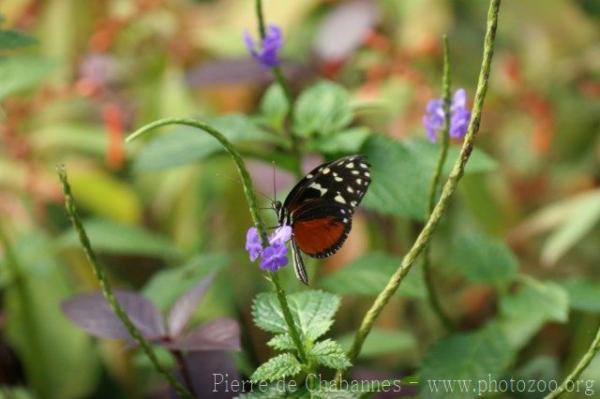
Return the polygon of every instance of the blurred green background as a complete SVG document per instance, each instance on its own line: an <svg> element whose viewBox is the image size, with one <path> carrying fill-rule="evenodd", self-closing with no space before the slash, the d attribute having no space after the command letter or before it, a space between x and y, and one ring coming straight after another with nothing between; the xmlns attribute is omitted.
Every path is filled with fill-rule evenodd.
<svg viewBox="0 0 600 399"><path fill-rule="evenodd" d="M22 31L38 40L26 47L0 49L0 224L19 264L18 274L8 272L6 242L0 254L0 385L20 388L16 397L27 397L37 390L50 398L158 397L164 384L140 354L125 349L123 343L90 338L62 315L60 301L98 287L65 215L55 166L65 164L93 243L116 286L140 290L164 310L198 278L218 269L217 279L196 315L198 321L226 314L240 321L244 351L234 357L243 376L269 357L265 334L253 327L249 309L254 295L270 288L259 270L248 261L242 246L251 221L232 161L207 136L179 142L161 133L125 146L124 137L138 127L161 117L193 116L212 121L231 133L248 161L257 189L272 197L271 161L277 161L280 197L293 184L285 154L278 151L249 118L222 115L260 113L260 100L272 77L247 57L241 35L245 28L256 36L254 2L247 0L42 0L1 0L1 28ZM477 145L484 153L464 179L432 246L436 283L448 313L466 331L499 318L511 299L525 301L509 325L514 355L507 374L538 375L560 379L588 344L600 318L600 3L590 0L504 1L490 86ZM478 74L487 5L485 1L391 0L352 2L328 0L264 0L266 18L284 30L284 70L297 94L319 79L330 79L347 88L356 110L354 124L407 145L423 144L421 119L428 99L439 96L441 75L441 34L449 34L454 88L464 87L472 98ZM311 267L316 286L345 295L332 335L340 338L354 330L374 297L414 238L426 200L417 198L417 207L396 209L394 199L385 210L373 198L355 218L353 231L342 252ZM370 344L356 371L398 376L417 373L429 348L444 334L427 305L418 265L378 322L383 345ZM305 142L306 164L313 164L329 154ZM401 168L400 176L411 175L413 162L389 163L391 173ZM413 185L399 181L392 193L410 196ZM585 374L600 383L600 361L595 361ZM289 291L301 289L289 270L284 270ZM515 287L537 287L529 297L515 295ZM376 140L361 149L375 153Z"/></svg>

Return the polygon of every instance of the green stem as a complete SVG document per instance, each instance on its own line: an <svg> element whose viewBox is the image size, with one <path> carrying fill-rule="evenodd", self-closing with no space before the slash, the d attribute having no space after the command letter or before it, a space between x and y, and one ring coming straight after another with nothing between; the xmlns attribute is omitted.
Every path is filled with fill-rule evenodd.
<svg viewBox="0 0 600 399"><path fill-rule="evenodd" d="M260 0L256 0L255 3L255 9L258 21L259 30L259 34L261 39L261 41L263 41L266 35L266 26L264 20L264 16L262 6L262 1Z"/></svg>
<svg viewBox="0 0 600 399"><path fill-rule="evenodd" d="M270 279L274 286L275 291L282 308L284 318L288 326L295 326L293 318L287 300L285 292L282 287L277 273L270 273ZM307 357L299 334L296 328L290 328L290 334L293 340L298 352L298 356L300 360L303 364L307 364Z"/></svg>
<svg viewBox="0 0 600 399"><path fill-rule="evenodd" d="M104 270L99 264L88 237L80 218L64 167L58 167L58 174L62 185L65 198L65 207L73 225L78 234L81 245L88 260L92 266L94 273L100 284L101 291L114 312L123 323L131 336L149 358L152 364L157 371L164 376L180 397L188 399L193 399L191 393L167 370L161 365L150 343L146 340L135 326L124 309L120 305L112 290L110 282L106 275Z"/></svg>
<svg viewBox="0 0 600 399"><path fill-rule="evenodd" d="M292 150L294 157L296 161L295 170L296 175L300 178L302 175L301 155L300 146L298 139L294 134L291 126L292 126L294 118L294 104L295 104L292 92L288 83L279 65L272 67L271 69L276 81L284 92L288 105L288 113L287 117L288 125L288 133L290 137ZM262 0L256 0L255 5L261 42L264 41L266 33L266 29L262 4Z"/></svg>
<svg viewBox="0 0 600 399"><path fill-rule="evenodd" d="M588 349L583 355L575 367L571 372L560 385L557 389L544 397L544 399L552 399L557 398L563 394L567 389L570 384L574 384L575 381L580 375L589 365L595 356L600 350L600 328L596 331L596 335Z"/></svg>
<svg viewBox="0 0 600 399"><path fill-rule="evenodd" d="M354 361L360 353L363 343L370 332L376 320L385 306L396 291L399 285L404 278L419 255L428 244L464 172L465 167L473 148L475 138L479 130L483 105L487 91L491 64L498 21L498 15L501 0L491 0L488 13L486 33L484 43L483 58L476 91L472 117L461 150L459 157L455 163L442 191L441 196L421 232L408 252L404 257L400 266L392 276L386 286L380 293L364 317L360 326L355 335L354 341L349 353L350 361Z"/></svg>
<svg viewBox="0 0 600 399"><path fill-rule="evenodd" d="M46 381L45 373L44 369L47 365L39 336L39 331L33 310L33 305L29 293L25 277L22 272L22 268L7 235L0 224L0 244L2 245L7 269L10 275L9 281L13 284L20 304L23 321L25 344L30 346L28 351L30 354L26 356L27 368L36 391L40 398L49 398L51 395L49 391L49 381Z"/></svg>
<svg viewBox="0 0 600 399"><path fill-rule="evenodd" d="M435 170L431 181L429 190L428 207L429 216L433 212L439 184L449 148L449 134L451 118L450 112L451 100L451 74L448 39L445 34L443 38L444 59L442 91L444 118L444 125L441 132L442 142L440 147L440 151ZM430 256L430 245L424 249L423 268L424 266L424 279L427 290L429 303L434 312L448 331L454 331L454 324L444 311L434 285Z"/></svg>
<svg viewBox="0 0 600 399"><path fill-rule="evenodd" d="M221 143L225 150L230 154L236 165L237 169L242 181L243 190L247 200L251 217L260 234L263 246L267 247L268 243L267 231L258 211L257 201L254 192L251 178L246 168L242 157L232 144L227 140L223 134L211 126L197 120L181 118L166 118L151 123L142 127L130 135L126 141L129 142L156 128L168 125L181 125L190 126L201 130L209 134ZM300 339L300 335L294 323L285 293L279 282L278 277L276 273L271 273L270 276L275 288L279 302L287 324L290 334L294 341L301 361L305 362L306 358L304 348Z"/></svg>

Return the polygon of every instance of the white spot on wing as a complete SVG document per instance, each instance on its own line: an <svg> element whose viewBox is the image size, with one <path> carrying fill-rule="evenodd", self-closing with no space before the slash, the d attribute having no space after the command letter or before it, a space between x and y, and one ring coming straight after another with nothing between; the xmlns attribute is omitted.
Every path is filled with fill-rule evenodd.
<svg viewBox="0 0 600 399"><path fill-rule="evenodd" d="M366 177L370 177L370 173L368 172L364 172L364 174Z"/></svg>
<svg viewBox="0 0 600 399"><path fill-rule="evenodd" d="M324 168L322 171L323 174L325 175L329 173L330 173L330 169L328 168Z"/></svg>
<svg viewBox="0 0 600 399"><path fill-rule="evenodd" d="M349 193L353 193L355 191L351 188L353 187L348 186L347 189L347 190Z"/></svg>
<svg viewBox="0 0 600 399"><path fill-rule="evenodd" d="M328 191L327 188L322 187L319 183L313 183L308 186L311 188L313 188L319 191L321 196L325 194Z"/></svg>
<svg viewBox="0 0 600 399"><path fill-rule="evenodd" d="M357 202L356 201L351 201L350 203L352 207L353 205L353 207L357 205Z"/></svg>
<svg viewBox="0 0 600 399"><path fill-rule="evenodd" d="M354 168L354 164L355 163L351 162L347 164L346 163L345 167L350 169Z"/></svg>
<svg viewBox="0 0 600 399"><path fill-rule="evenodd" d="M340 177L334 177L334 180L337 182L341 182L344 180Z"/></svg>
<svg viewBox="0 0 600 399"><path fill-rule="evenodd" d="M346 219L345 217L343 220L343 223L347 223L348 221L347 217Z"/></svg>
<svg viewBox="0 0 600 399"><path fill-rule="evenodd" d="M340 211L343 215L344 214L347 212L343 209L340 209Z"/></svg>
<svg viewBox="0 0 600 399"><path fill-rule="evenodd" d="M312 179L314 176L311 174L307 174L306 177L308 179Z"/></svg>
<svg viewBox="0 0 600 399"><path fill-rule="evenodd" d="M339 192L338 191L336 197L334 197L334 200L339 203L346 204L346 202L344 198L343 198Z"/></svg>
<svg viewBox="0 0 600 399"><path fill-rule="evenodd" d="M353 170L351 173L355 175L358 175L359 173L359 171L357 170Z"/></svg>
<svg viewBox="0 0 600 399"><path fill-rule="evenodd" d="M360 179L356 179L356 183L360 185L362 184L362 179L358 178Z"/></svg>
<svg viewBox="0 0 600 399"><path fill-rule="evenodd" d="M361 168L366 169L368 168L368 165L364 163L361 163L359 164Z"/></svg>

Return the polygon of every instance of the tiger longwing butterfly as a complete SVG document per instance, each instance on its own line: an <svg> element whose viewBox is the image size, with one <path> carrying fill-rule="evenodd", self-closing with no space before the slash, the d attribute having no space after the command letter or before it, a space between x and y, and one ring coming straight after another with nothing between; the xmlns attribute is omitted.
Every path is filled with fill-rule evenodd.
<svg viewBox="0 0 600 399"><path fill-rule="evenodd" d="M348 156L320 165L311 171L293 187L283 203L276 201L274 205L280 226L288 225L292 227L292 241L293 261L296 277L305 284L309 283L300 250L310 256L317 258L325 258L337 252L345 241L351 229L353 213L365 194L371 181L368 163L366 157L359 155Z"/></svg>

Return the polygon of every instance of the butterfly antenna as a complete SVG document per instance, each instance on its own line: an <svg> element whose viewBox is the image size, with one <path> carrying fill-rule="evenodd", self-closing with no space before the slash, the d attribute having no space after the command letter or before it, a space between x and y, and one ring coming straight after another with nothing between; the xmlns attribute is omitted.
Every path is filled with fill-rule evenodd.
<svg viewBox="0 0 600 399"><path fill-rule="evenodd" d="M273 179L273 196L275 204L277 202L276 191L276 174L275 161L272 161Z"/></svg>

